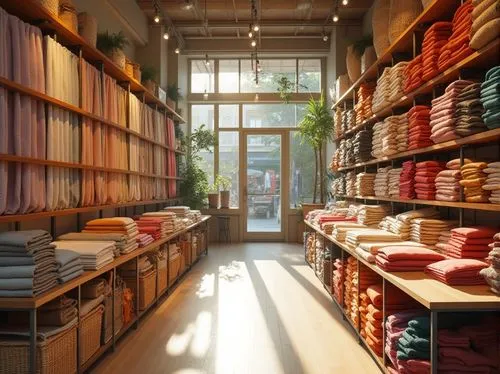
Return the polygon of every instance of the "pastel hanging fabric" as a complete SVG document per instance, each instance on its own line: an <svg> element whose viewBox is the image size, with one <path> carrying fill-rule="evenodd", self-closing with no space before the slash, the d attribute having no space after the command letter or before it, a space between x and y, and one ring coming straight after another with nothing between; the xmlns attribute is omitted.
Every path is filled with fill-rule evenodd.
<svg viewBox="0 0 500 374"><path fill-rule="evenodd" d="M177 177L177 168L176 155L175 151L176 146L175 133L175 126L173 121L171 118L167 118L166 123L167 129L168 145L172 150L168 150L168 176L173 177ZM175 179L169 179L168 182L168 197L173 198L177 196L177 190L176 192L177 182Z"/></svg>

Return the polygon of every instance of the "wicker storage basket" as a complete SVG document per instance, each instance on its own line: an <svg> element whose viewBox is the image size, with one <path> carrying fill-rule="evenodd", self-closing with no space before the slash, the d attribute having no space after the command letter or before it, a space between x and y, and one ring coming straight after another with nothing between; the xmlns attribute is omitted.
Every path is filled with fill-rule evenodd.
<svg viewBox="0 0 500 374"><path fill-rule="evenodd" d="M349 79L353 82L357 81L361 75L361 57L356 52L353 45L347 46L346 61L346 65L348 73Z"/></svg>
<svg viewBox="0 0 500 374"><path fill-rule="evenodd" d="M91 46L96 47L97 36L98 30L97 18L85 12L83 12L78 14L78 31L82 38L86 40Z"/></svg>
<svg viewBox="0 0 500 374"><path fill-rule="evenodd" d="M338 100L347 90L350 87L351 83L347 74L343 74L338 77L336 83L336 96L337 94L336 100Z"/></svg>
<svg viewBox="0 0 500 374"><path fill-rule="evenodd" d="M102 323L104 310L104 306L100 305L81 319L80 346L80 361L82 365L87 361L99 350L101 342Z"/></svg>
<svg viewBox="0 0 500 374"><path fill-rule="evenodd" d="M182 256L178 253L174 253L176 254L171 255L168 262L169 270L169 284L172 284L178 276L180 271L181 263L181 258Z"/></svg>
<svg viewBox="0 0 500 374"><path fill-rule="evenodd" d="M113 49L108 55L109 58L119 67L123 70L125 69L126 65L126 57L124 51L120 49Z"/></svg>
<svg viewBox="0 0 500 374"><path fill-rule="evenodd" d="M60 16L59 15L59 0L37 0L38 3L47 11L56 17Z"/></svg>
<svg viewBox="0 0 500 374"><path fill-rule="evenodd" d="M141 82L141 73L140 64L134 63L133 66L133 75L134 79L135 79L139 82Z"/></svg>
<svg viewBox="0 0 500 374"><path fill-rule="evenodd" d="M185 261L186 266L187 266L191 265L192 261L191 254L191 243L188 241L182 241L181 244L181 248Z"/></svg>
<svg viewBox="0 0 500 374"><path fill-rule="evenodd" d="M167 274L167 259L165 258L161 258L157 261L158 283L158 294L159 294L163 293L166 289L168 285L167 280L168 279Z"/></svg>
<svg viewBox="0 0 500 374"><path fill-rule="evenodd" d="M137 299L136 284L136 278L124 278L128 288L130 288L132 292L137 300L137 307L138 311L144 310L154 301L156 294L156 271L154 270L148 274L144 276L139 276L139 295L138 299Z"/></svg>
<svg viewBox="0 0 500 374"><path fill-rule="evenodd" d="M37 342L37 364L36 374L72 374L77 372L77 324L73 327L59 334L44 341ZM29 341L2 340L0 343L0 373L7 374L29 374L29 351L30 345Z"/></svg>
<svg viewBox="0 0 500 374"><path fill-rule="evenodd" d="M130 77L133 77L133 62L127 58L126 57L125 66L125 70L126 74Z"/></svg>
<svg viewBox="0 0 500 374"><path fill-rule="evenodd" d="M59 9L59 19L62 24L68 29L77 34L78 32L78 17L76 9L71 2L67 0L62 0Z"/></svg>
<svg viewBox="0 0 500 374"><path fill-rule="evenodd" d="M390 45L388 34L389 19L390 9L390 0L375 0L373 7L372 21L373 39L373 43L376 53L379 58Z"/></svg>
<svg viewBox="0 0 500 374"><path fill-rule="evenodd" d="M407 0L403 1L399 0L391 0L389 22L389 31L388 33L389 43L393 43L407 28L418 16L423 10L421 0Z"/></svg>
<svg viewBox="0 0 500 374"><path fill-rule="evenodd" d="M376 62L377 58L377 56L375 50L373 46L368 46L365 50L361 58L361 73L363 73L371 66Z"/></svg>
<svg viewBox="0 0 500 374"><path fill-rule="evenodd" d="M111 294L105 297L104 304L105 308L103 318L102 344L106 343L112 338L113 330L113 325L112 321L113 315L113 298ZM114 302L114 327L115 335L120 331L123 325L123 290L120 286L115 289Z"/></svg>

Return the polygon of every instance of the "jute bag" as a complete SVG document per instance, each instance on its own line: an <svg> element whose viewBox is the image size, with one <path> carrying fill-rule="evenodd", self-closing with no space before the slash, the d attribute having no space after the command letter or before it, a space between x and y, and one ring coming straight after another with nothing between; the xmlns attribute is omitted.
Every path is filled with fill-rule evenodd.
<svg viewBox="0 0 500 374"><path fill-rule="evenodd" d="M390 45L388 35L389 18L390 8L390 4L391 0L375 0L373 7L372 21L373 39L373 43L376 53L379 58Z"/></svg>
<svg viewBox="0 0 500 374"><path fill-rule="evenodd" d="M389 22L389 34L388 32L389 43L393 43L421 13L423 9L421 0L391 0Z"/></svg>
<svg viewBox="0 0 500 374"><path fill-rule="evenodd" d="M375 50L373 46L368 46L370 47L366 47L364 52L361 58L361 73L363 73L372 65L376 62L377 58L377 56Z"/></svg>
<svg viewBox="0 0 500 374"><path fill-rule="evenodd" d="M361 75L361 57L355 52L353 44L347 47L346 59L346 63L349 79L353 82L357 81Z"/></svg>
<svg viewBox="0 0 500 374"><path fill-rule="evenodd" d="M84 12L78 14L78 30L81 37L87 41L91 46L96 47L97 35L98 30L96 17Z"/></svg>

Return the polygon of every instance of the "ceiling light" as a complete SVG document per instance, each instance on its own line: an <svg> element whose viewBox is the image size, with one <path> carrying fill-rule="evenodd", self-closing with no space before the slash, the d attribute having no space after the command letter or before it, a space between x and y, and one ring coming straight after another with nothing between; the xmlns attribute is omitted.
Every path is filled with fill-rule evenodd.
<svg viewBox="0 0 500 374"><path fill-rule="evenodd" d="M256 47L257 43L255 39L252 39L251 44L252 47Z"/></svg>
<svg viewBox="0 0 500 374"><path fill-rule="evenodd" d="M208 54L206 54L205 57L205 65L208 66L210 65L210 60L209 62Z"/></svg>
<svg viewBox="0 0 500 374"><path fill-rule="evenodd" d="M168 31L166 32L165 32L163 36L165 40L168 40L169 39L169 35Z"/></svg>
<svg viewBox="0 0 500 374"><path fill-rule="evenodd" d="M203 95L203 98L205 101L208 100L208 93L206 91L206 89Z"/></svg>
<svg viewBox="0 0 500 374"><path fill-rule="evenodd" d="M339 21L339 15L338 17L337 13L334 13L333 17L332 18L333 22L335 22L335 23Z"/></svg>
<svg viewBox="0 0 500 374"><path fill-rule="evenodd" d="M324 34L322 38L324 42L327 42L328 40L328 35Z"/></svg>
<svg viewBox="0 0 500 374"><path fill-rule="evenodd" d="M344 6L348 5L348 0L342 0L342 3Z"/></svg>
<svg viewBox="0 0 500 374"><path fill-rule="evenodd" d="M175 51L176 54L179 54L180 53L180 49L178 48L176 48Z"/></svg>
<svg viewBox="0 0 500 374"><path fill-rule="evenodd" d="M154 17L154 21L155 23L159 23L160 22L160 18L159 14L156 14Z"/></svg>
<svg viewBox="0 0 500 374"><path fill-rule="evenodd" d="M260 31L258 30L260 29L258 24L256 24L253 26L253 30L256 32Z"/></svg>
<svg viewBox="0 0 500 374"><path fill-rule="evenodd" d="M193 5L190 0L186 0L184 5L183 8L183 9L187 10L191 10L193 7Z"/></svg>
<svg viewBox="0 0 500 374"><path fill-rule="evenodd" d="M249 31L248 34L249 38L252 38L253 37L253 33L252 26L250 23L249 27Z"/></svg>

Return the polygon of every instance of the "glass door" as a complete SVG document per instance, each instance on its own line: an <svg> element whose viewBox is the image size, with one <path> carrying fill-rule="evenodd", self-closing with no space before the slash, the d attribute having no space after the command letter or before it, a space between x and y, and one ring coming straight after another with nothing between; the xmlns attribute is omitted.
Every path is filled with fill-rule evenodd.
<svg viewBox="0 0 500 374"><path fill-rule="evenodd" d="M283 162L285 136L279 131L263 131L258 132L252 131L243 133L244 167L242 171L244 184L243 188L244 224L244 238L248 240L284 240L284 223L282 218L283 194L282 181L285 180Z"/></svg>

